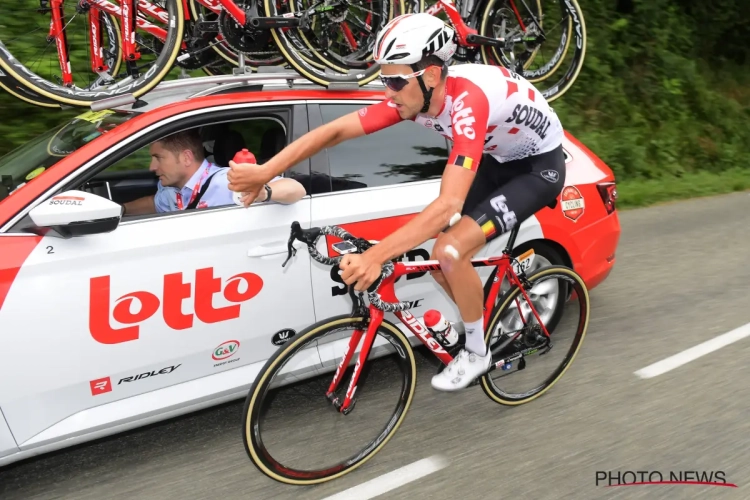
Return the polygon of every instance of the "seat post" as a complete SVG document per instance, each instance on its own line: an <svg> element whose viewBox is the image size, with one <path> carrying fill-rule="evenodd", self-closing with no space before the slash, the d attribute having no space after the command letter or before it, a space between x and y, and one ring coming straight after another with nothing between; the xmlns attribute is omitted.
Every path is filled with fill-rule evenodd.
<svg viewBox="0 0 750 500"><path fill-rule="evenodd" d="M505 254L511 255L512 253L519 230L520 225L518 223L510 232L508 241L506 247L504 251Z"/></svg>

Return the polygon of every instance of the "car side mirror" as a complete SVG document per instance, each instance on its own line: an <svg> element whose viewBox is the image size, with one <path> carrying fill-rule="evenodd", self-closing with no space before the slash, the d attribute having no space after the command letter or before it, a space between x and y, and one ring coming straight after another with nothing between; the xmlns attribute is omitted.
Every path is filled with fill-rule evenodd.
<svg viewBox="0 0 750 500"><path fill-rule="evenodd" d="M40 235L50 235L65 238L110 232L117 228L121 219L123 211L122 206L108 199L86 192L74 190L70 190L54 196L37 206L29 212L29 217L35 225L27 230Z"/></svg>

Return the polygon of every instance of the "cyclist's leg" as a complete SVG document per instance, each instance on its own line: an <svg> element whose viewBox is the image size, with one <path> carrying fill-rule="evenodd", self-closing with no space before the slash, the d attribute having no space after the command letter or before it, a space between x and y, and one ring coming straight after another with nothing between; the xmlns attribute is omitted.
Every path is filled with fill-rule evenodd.
<svg viewBox="0 0 750 500"><path fill-rule="evenodd" d="M464 388L490 364L491 354L486 352L482 319L483 294L481 280L469 261L483 245L508 231L553 201L562 189L565 177L564 157L561 147L553 151L505 164L496 164L497 169L506 171L501 175L506 176L514 171L519 173L501 185L493 184L494 190L475 206L468 205L460 222L439 237L434 252L444 270L443 274L454 296L466 328L466 353L461 353L452 364L432 379L432 386L437 389L450 391ZM458 259L451 251L445 252L449 245L458 250Z"/></svg>
<svg viewBox="0 0 750 500"><path fill-rule="evenodd" d="M510 180L516 173L512 172L507 176L508 169L498 168L500 164L492 157L486 154L481 159L474 180L464 203L461 214L464 215L473 210L483 201L500 185ZM444 250L443 240L446 234L454 234L457 230L462 234L460 247L452 246L462 255L470 255L470 259L486 243L482 233L476 241L477 248L473 248L470 237L464 234L465 229L460 227L468 221L461 220L453 226L440 234L432 251L431 260L440 260L443 256L438 254L438 250ZM430 271L435 280L446 292L451 299L456 302L455 298L449 284L442 271ZM449 268L451 263L450 259L445 262ZM475 226L472 223L469 227Z"/></svg>

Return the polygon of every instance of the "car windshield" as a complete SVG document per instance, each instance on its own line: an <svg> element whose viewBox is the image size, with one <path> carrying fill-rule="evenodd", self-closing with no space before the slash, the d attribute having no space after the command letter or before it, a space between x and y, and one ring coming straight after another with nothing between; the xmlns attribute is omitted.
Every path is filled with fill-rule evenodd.
<svg viewBox="0 0 750 500"><path fill-rule="evenodd" d="M135 116L134 114L127 114L115 113L109 110L87 112L39 136L0 158L0 202L9 196L15 191L76 150Z"/></svg>

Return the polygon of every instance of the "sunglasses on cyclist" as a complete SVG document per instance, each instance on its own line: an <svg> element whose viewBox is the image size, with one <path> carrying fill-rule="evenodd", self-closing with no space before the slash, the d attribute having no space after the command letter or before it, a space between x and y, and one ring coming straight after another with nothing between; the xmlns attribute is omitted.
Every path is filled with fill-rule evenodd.
<svg viewBox="0 0 750 500"><path fill-rule="evenodd" d="M406 75L387 75L389 76L381 75L380 78L381 80L386 87L395 92L399 92L408 84L408 80L423 74L427 70L425 69Z"/></svg>

